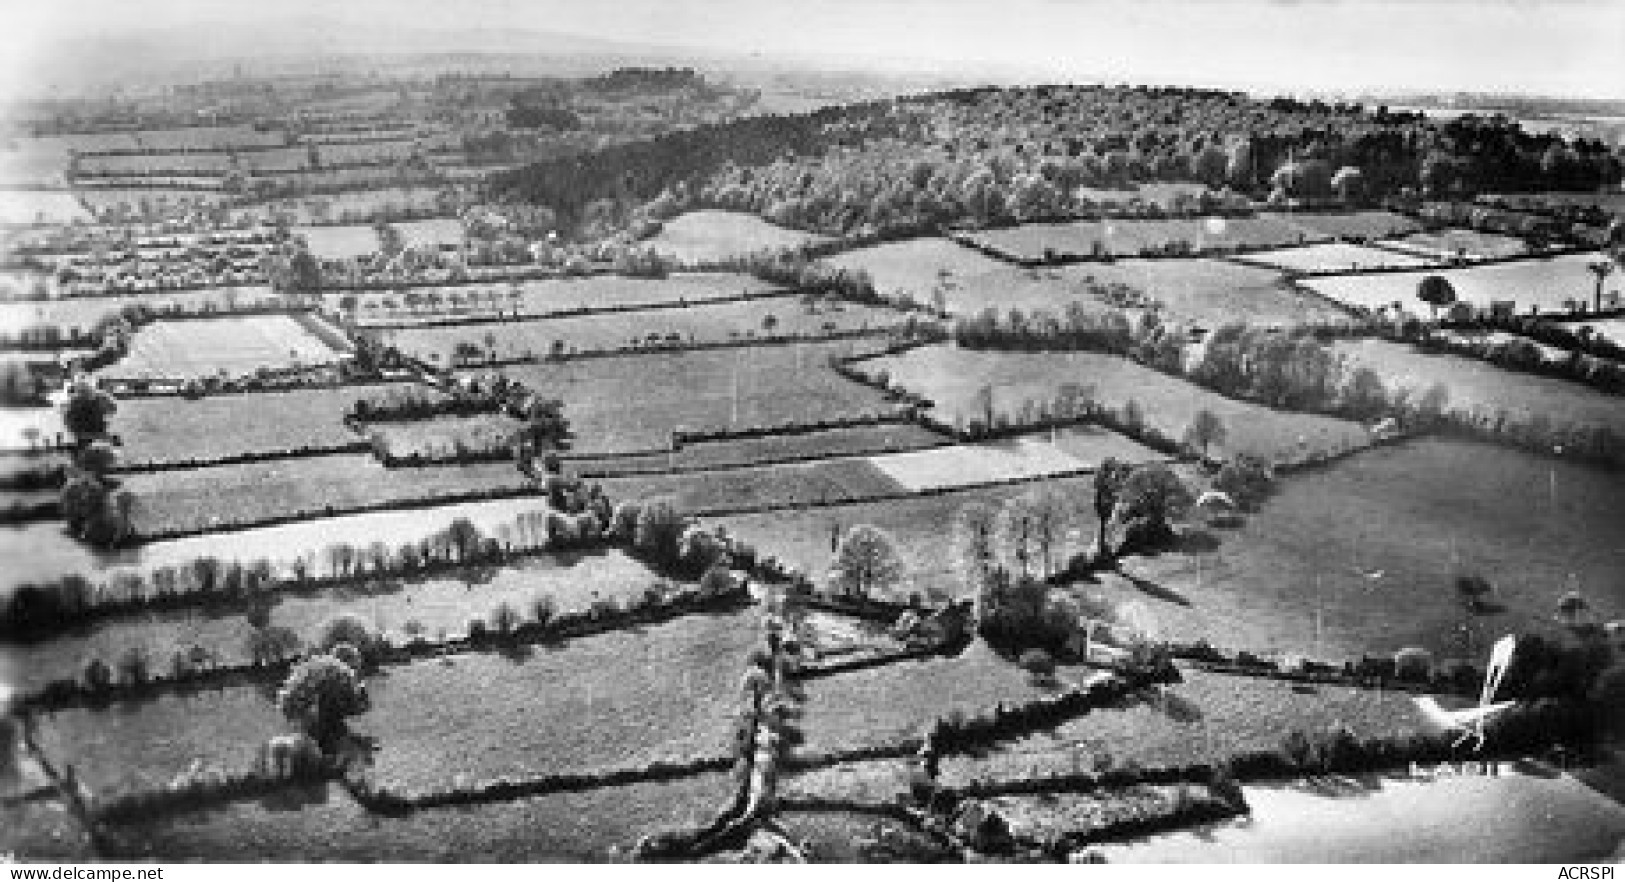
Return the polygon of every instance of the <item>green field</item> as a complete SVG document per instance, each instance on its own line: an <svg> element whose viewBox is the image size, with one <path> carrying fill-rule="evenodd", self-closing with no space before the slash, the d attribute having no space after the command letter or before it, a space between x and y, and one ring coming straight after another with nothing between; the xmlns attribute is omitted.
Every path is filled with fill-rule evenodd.
<svg viewBox="0 0 1625 882"><path fill-rule="evenodd" d="M668 496L681 511L696 513L755 506L787 506L847 501L905 492L909 489L892 478L865 457L680 474L642 475L608 478L600 482L612 499L645 499Z"/></svg>
<svg viewBox="0 0 1625 882"><path fill-rule="evenodd" d="M77 708L48 714L40 722L40 745L55 763L73 765L77 777L98 797L162 786L198 762L205 768L240 771L251 766L264 742L290 728L269 697L258 687L236 686L188 694L167 693L141 703L126 703L102 709Z"/></svg>
<svg viewBox="0 0 1625 882"><path fill-rule="evenodd" d="M168 308L171 304L187 310L221 309L226 310L236 307L280 302L280 298L266 286L243 286L127 296L87 297L55 300L0 303L0 327L15 329L38 327L57 327L65 336L75 331L88 335L102 318L118 314L126 306L139 303L160 310Z"/></svg>
<svg viewBox="0 0 1625 882"><path fill-rule="evenodd" d="M365 433L380 440L389 456L407 458L416 455L430 459L449 459L461 449L483 452L488 450L508 448L522 425L521 421L503 414L488 414L469 417L439 417L431 419L375 424L366 428Z"/></svg>
<svg viewBox="0 0 1625 882"><path fill-rule="evenodd" d="M423 501L477 491L527 488L531 482L509 462L399 469L387 469L368 454L342 454L130 475L123 476L124 487L136 497L131 517L137 535L218 529L255 524L272 519L402 501Z"/></svg>
<svg viewBox="0 0 1625 882"><path fill-rule="evenodd" d="M416 288L401 292L370 292L360 295L356 318L361 325L408 325L454 319L499 316L537 317L571 310L662 306L762 294L775 290L773 286L751 277L732 273L680 273L659 280L612 275ZM339 309L346 293L332 291L325 296L329 309ZM487 329L468 327L468 334L479 335Z"/></svg>
<svg viewBox="0 0 1625 882"><path fill-rule="evenodd" d="M335 364L345 356L294 318L286 314L151 322L132 336L125 356L97 373L107 379L189 380L220 376L243 377L264 370L285 370Z"/></svg>
<svg viewBox="0 0 1625 882"><path fill-rule="evenodd" d="M847 252L824 260L829 264L868 272L882 295L907 296L928 305L939 290L948 308L957 315L975 315L990 307L1002 313L1014 308L1029 312L1044 309L1059 314L1072 302L1104 309L1091 284L1129 284L1161 304L1166 315L1181 322L1211 327L1229 321L1244 320L1254 324L1289 324L1344 320L1344 311L1320 297L1306 296L1281 283L1281 272L1214 259L1127 259L1107 263L1097 262L1053 268L1024 269L989 258L973 250L942 239L917 239Z"/></svg>
<svg viewBox="0 0 1625 882"><path fill-rule="evenodd" d="M1374 310L1398 301L1408 312L1427 315L1428 307L1416 297L1419 282L1428 275L1441 275L1450 281L1459 299L1486 310L1495 301L1512 301L1520 314L1537 307L1543 313L1566 312L1563 301L1576 299L1591 305L1596 286L1596 277L1587 267L1598 260L1598 254L1573 254L1473 267L1433 271L1328 277L1306 280L1304 284L1333 300ZM1603 302L1607 304L1625 288L1618 273L1605 280Z"/></svg>
<svg viewBox="0 0 1625 882"><path fill-rule="evenodd" d="M1342 659L1419 645L1441 659L1466 655L1479 661L1491 642L1508 632L1554 628L1557 600L1572 589L1586 597L1600 621L1625 616L1625 588L1617 578L1625 559L1625 492L1613 473L1488 445L1426 440L1370 450L1333 467L1283 479L1276 494L1239 529L1198 529L1184 551L1126 561L1123 569L1140 583L1109 577L1093 588L1112 599L1138 602L1152 631L1171 640L1207 639L1216 645ZM1468 616L1453 583L1458 575L1481 575L1493 585L1486 613Z"/></svg>
<svg viewBox="0 0 1625 882"><path fill-rule="evenodd" d="M119 856L233 862L253 861L374 862L382 857L405 862L591 862L611 860L611 849L625 849L647 834L669 829L698 827L712 818L730 795L729 775L718 772L654 784L620 786L474 806L420 811L401 817L380 817L358 806L338 784L291 791L281 797L232 803L224 807L164 817L113 829Z"/></svg>
<svg viewBox="0 0 1625 882"><path fill-rule="evenodd" d="M1425 389L1435 383L1441 383L1449 390L1449 410L1476 411L1490 415L1502 410L1521 423L1541 414L1555 426L1603 426L1625 436L1625 410L1618 397L1569 381L1506 370L1482 361L1453 355L1425 353L1408 345L1375 339L1337 341L1334 350L1376 371L1391 388Z"/></svg>
<svg viewBox="0 0 1625 882"><path fill-rule="evenodd" d="M925 725L956 708L972 713L985 710L1000 702L1010 704L1050 694L1056 687L1033 686L1024 670L978 641L957 657L898 662L889 665L814 679L805 683L804 744L796 749L799 754L815 756L832 752L893 744L921 735ZM1062 668L1057 677L1063 685L1084 672Z"/></svg>
<svg viewBox="0 0 1625 882"><path fill-rule="evenodd" d="M1208 409L1218 416L1226 428L1228 439L1213 448L1215 455L1253 454L1279 462L1297 461L1316 451L1343 449L1368 443L1370 434L1356 423L1326 417L1280 411L1228 398L1121 358L1093 353L1032 353L972 351L945 345L916 349L902 355L860 362L859 368L870 373L885 370L895 384L935 401L934 415L948 422L967 422L978 415L974 404L979 388L991 387L995 412L1013 415L1025 401L1052 401L1059 387L1070 382L1094 387L1094 400L1117 409L1132 399L1142 407L1147 424L1178 440L1183 435L1197 410Z"/></svg>
<svg viewBox="0 0 1625 882"><path fill-rule="evenodd" d="M320 259L344 259L372 254L378 250L379 244L376 232L371 225L355 225L295 227L291 230L292 235L305 239L311 253Z"/></svg>
<svg viewBox="0 0 1625 882"><path fill-rule="evenodd" d="M1175 243L1187 243L1197 253L1248 246L1281 246L1327 239L1330 235L1310 229L1287 218L1260 215L1256 217L1153 220L1116 219L1059 223L1037 223L1008 228L979 231L969 235L982 246L1017 260L1040 260L1049 255L1084 257L1100 252L1116 256L1137 256L1147 249L1159 249Z"/></svg>
<svg viewBox="0 0 1625 882"><path fill-rule="evenodd" d="M1119 706L1092 710L1048 731L1032 734L980 756L957 756L944 759L940 780L948 786L962 786L978 779L1011 780L1092 770L1097 757L1108 753L1118 764L1130 761L1149 767L1205 763L1243 752L1277 750L1286 734L1295 729L1316 733L1342 722L1364 738L1425 731L1425 720L1408 693L1326 686L1301 689L1280 681L1206 673L1187 669L1182 683L1164 689L1161 695L1135 697Z"/></svg>
<svg viewBox="0 0 1625 882"><path fill-rule="evenodd" d="M394 667L370 683L373 709L353 722L356 731L379 739L369 772L383 786L417 791L442 788L462 779L473 785L493 779L643 765L660 758L673 761L729 755L741 702L739 681L749 652L760 640L755 613L696 615L638 630L620 630L536 650L522 660L495 654L470 654Z"/></svg>
<svg viewBox="0 0 1625 882"><path fill-rule="evenodd" d="M1527 254L1530 250L1527 243L1516 237L1465 229L1447 229L1434 232L1418 232L1384 244L1433 258L1446 258L1459 257L1471 260L1511 257Z"/></svg>
<svg viewBox="0 0 1625 882"><path fill-rule="evenodd" d="M1236 320L1255 325L1285 326L1306 323L1334 323L1348 320L1345 310L1323 298L1304 293L1284 283L1281 272L1222 260L1206 259L1168 259L1142 260L1126 259L1107 264L1095 263L1063 267L1057 274L1069 287L1081 278L1103 284L1122 283L1143 291L1149 298L1161 304L1162 314L1178 323L1211 328ZM1058 300L1047 307L1058 312L1066 305Z"/></svg>
<svg viewBox="0 0 1625 882"><path fill-rule="evenodd" d="M782 250L825 241L826 237L776 226L754 215L725 211L703 210L684 214L664 223L659 233L641 244L684 264L702 264L762 250Z"/></svg>
<svg viewBox="0 0 1625 882"><path fill-rule="evenodd" d="M827 367L828 357L875 351L873 341L851 341L737 348L585 359L502 368L500 373L561 399L575 435L574 450L582 454L668 449L672 429L696 430L779 425L887 413L893 409L877 391L845 379Z"/></svg>
<svg viewBox="0 0 1625 882"><path fill-rule="evenodd" d="M1069 431L1064 434L1057 432L1054 439L1042 434L1006 440L949 446L913 452L889 454L871 457L870 461L884 473L912 492L1000 482L1033 479L1094 469L1109 456L1132 463L1159 460L1165 457L1126 438L1103 430Z"/></svg>
<svg viewBox="0 0 1625 882"><path fill-rule="evenodd" d="M1016 484L872 502L701 519L702 523L718 525L763 552L786 562L821 581L832 561L836 537L850 528L864 523L881 528L892 537L908 568L899 595L915 592L957 597L962 587L949 556L949 529L957 512L966 504L977 503L997 508L1006 500L1034 489L1032 484ZM1054 490L1070 503L1068 518L1073 527L1059 557L1080 549L1082 544L1093 539L1097 524L1092 508L1093 480L1091 475L1045 481L1041 486Z"/></svg>
<svg viewBox="0 0 1625 882"><path fill-rule="evenodd" d="M380 632L390 632L397 641L406 639L408 622L415 622L426 639L465 634L471 619L485 620L504 602L527 617L533 600L545 596L551 598L560 614L587 611L595 601L606 600L622 605L639 598L652 585L664 581L638 562L617 551L585 554L566 552L526 558L510 566L473 568L448 576L384 579L307 591L285 591L272 600L269 625L288 628L304 642L316 640L324 624L347 612L358 616ZM79 677L84 662L93 656L114 665L127 651L138 647L161 670L176 651L202 645L224 663L250 662L248 642L253 630L242 609L213 608L206 610L179 610L109 619L87 628L76 629L47 642L11 647L9 682L24 688L37 688L54 679ZM325 576L331 569L318 547L310 571ZM377 540L392 546L407 537L380 533Z"/></svg>
<svg viewBox="0 0 1625 882"><path fill-rule="evenodd" d="M390 386L349 386L337 388L215 395L192 399L175 396L120 399L110 422L110 431L121 439L120 462L128 464L217 459L222 457L315 447L333 447L364 440L346 427L343 420L357 400L385 393Z"/></svg>
<svg viewBox="0 0 1625 882"><path fill-rule="evenodd" d="M1420 256L1400 253L1373 247L1332 242L1271 251L1257 252L1246 255L1246 260L1270 265L1298 272L1350 272L1365 269L1400 267L1425 267L1437 261Z"/></svg>
<svg viewBox="0 0 1625 882"><path fill-rule="evenodd" d="M451 365L456 345L466 343L478 348L484 357L498 360L545 356L561 345L568 351L599 351L629 349L655 349L665 346L732 342L779 336L815 337L860 330L878 330L902 324L906 316L894 310L835 303L808 306L792 298L763 299L640 312L592 315L507 323L410 329L389 333L390 345L433 364Z"/></svg>

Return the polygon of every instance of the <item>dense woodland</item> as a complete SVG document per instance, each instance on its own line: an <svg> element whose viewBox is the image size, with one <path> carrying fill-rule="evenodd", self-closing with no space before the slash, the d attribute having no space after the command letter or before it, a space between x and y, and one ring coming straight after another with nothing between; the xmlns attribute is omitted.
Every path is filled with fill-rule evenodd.
<svg viewBox="0 0 1625 882"><path fill-rule="evenodd" d="M989 224L1076 214L1091 207L1086 188L1121 188L1144 182L1193 182L1277 201L1366 201L1403 193L1461 196L1482 192L1593 189L1620 181L1622 164L1603 143L1527 133L1505 117L1462 117L1443 124L1417 114L1289 99L1257 100L1238 93L1189 89L1043 85L1024 89L982 88L828 108L804 115L755 117L680 131L579 156L541 162L494 177L492 189L497 196L551 205L569 220L579 219L594 202L610 200L626 210L644 202L656 218L701 204L753 211L781 224L832 233L958 222Z"/></svg>

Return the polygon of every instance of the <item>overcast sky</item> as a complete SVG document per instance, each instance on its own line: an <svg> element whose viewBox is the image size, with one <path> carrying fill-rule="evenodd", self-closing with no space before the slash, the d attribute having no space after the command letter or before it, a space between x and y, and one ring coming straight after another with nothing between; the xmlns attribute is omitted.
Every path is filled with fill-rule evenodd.
<svg viewBox="0 0 1625 882"><path fill-rule="evenodd" d="M1206 84L1280 91L1383 89L1465 90L1625 98L1625 0L1123 0L590 0L579 2L500 0L225 0L0 0L8 35L36 52L56 39L200 25L202 37L234 31L259 34L320 19L329 33L363 34L371 41L395 27L528 29L725 52L858 60L890 68L977 63L1033 67L1078 80Z"/></svg>

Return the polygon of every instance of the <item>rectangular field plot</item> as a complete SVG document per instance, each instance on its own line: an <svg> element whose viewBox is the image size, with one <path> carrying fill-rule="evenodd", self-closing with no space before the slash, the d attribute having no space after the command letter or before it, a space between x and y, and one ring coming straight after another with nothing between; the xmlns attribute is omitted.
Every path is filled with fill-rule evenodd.
<svg viewBox="0 0 1625 882"><path fill-rule="evenodd" d="M1251 253L1245 257L1248 262L1262 263L1288 270L1308 273L1353 271L1397 267L1425 267L1437 262L1422 256L1405 254L1378 248L1340 243L1324 243L1280 250Z"/></svg>
<svg viewBox="0 0 1625 882"><path fill-rule="evenodd" d="M291 230L292 236L304 238L312 255L322 259L340 259L363 256L377 252L379 245L377 234L372 225L357 225L296 227Z"/></svg>
<svg viewBox="0 0 1625 882"><path fill-rule="evenodd" d="M862 457L792 464L678 474L629 476L605 479L601 482L612 499L646 499L666 496L683 512L700 513L754 507L804 505L856 500L905 492L906 488Z"/></svg>
<svg viewBox="0 0 1625 882"><path fill-rule="evenodd" d="M304 558L314 573L329 566L324 553L337 542L364 548L377 541L396 546L408 542L418 543L444 531L457 518L467 518L486 535L498 535L506 528L511 529L519 516L547 512L546 500L540 497L518 496L471 502L444 503L317 518L269 526L221 530L149 543L111 553L91 549L68 535L62 522L37 522L0 528L0 555L5 555L8 566L0 575L0 590L24 581L49 579L76 572L104 578L119 570L132 569L144 575L163 566L182 567L203 556L247 564L263 558L281 575L291 577L294 560ZM439 469L405 470L438 473Z"/></svg>
<svg viewBox="0 0 1625 882"><path fill-rule="evenodd" d="M306 390L217 395L193 399L176 396L120 399L110 422L110 431L120 438L120 462L125 465L218 459L233 456L315 448L334 448L364 440L342 422L357 400L385 393L392 385L370 385Z"/></svg>
<svg viewBox="0 0 1625 882"><path fill-rule="evenodd" d="M1142 605L1159 638L1183 641L1205 639L1217 645L1340 660L1416 646L1431 651L1436 659L1482 656L1505 633L1535 633L1554 638L1563 628L1554 615L1557 600L1566 590L1580 590L1597 622L1625 616L1625 589L1617 579L1625 540L1625 488L1611 471L1489 445L1439 440L1421 440L1367 451L1330 467L1284 478L1272 498L1239 529L1207 531L1214 547L1136 559L1123 566L1138 582L1106 585L1113 598ZM1493 613L1466 615L1453 581L1463 574L1484 576L1492 586ZM1146 585L1190 604L1157 601Z"/></svg>
<svg viewBox="0 0 1625 882"><path fill-rule="evenodd" d="M1442 383L1449 392L1448 410L1477 411L1490 415L1503 410L1520 422L1542 415L1553 425L1601 426L1610 428L1618 435L1625 435L1625 405L1615 396L1564 380L1505 370L1483 361L1453 355L1426 353L1407 345L1376 339L1336 341L1333 349L1376 371L1390 388L1426 389L1435 383Z"/></svg>
<svg viewBox="0 0 1625 882"><path fill-rule="evenodd" d="M455 218L434 218L422 220L398 222L391 224L402 236L407 247L426 248L433 249L445 245L462 245L464 238L464 231L461 221Z"/></svg>
<svg viewBox="0 0 1625 882"><path fill-rule="evenodd" d="M90 216L73 192L62 191L8 190L0 192L0 225L61 224L91 220Z"/></svg>
<svg viewBox="0 0 1625 882"><path fill-rule="evenodd" d="M374 424L365 429L368 436L377 439L390 457L407 458L414 456L443 459L448 458L460 450L481 451L508 447L523 424L519 420L503 415L482 415L470 417L438 417L434 419Z"/></svg>
<svg viewBox="0 0 1625 882"><path fill-rule="evenodd" d="M753 215L736 212L704 210L684 214L664 223L660 233L640 244L685 264L712 262L764 250L782 250L825 241L823 236L779 227Z"/></svg>
<svg viewBox="0 0 1625 882"><path fill-rule="evenodd" d="M439 191L431 188L383 188L374 190L345 192L322 196L283 199L241 209L236 213L268 220L281 213L290 214L292 224L310 224L329 221L363 223L371 220L375 213L382 211L427 210L437 207Z"/></svg>
<svg viewBox="0 0 1625 882"><path fill-rule="evenodd" d="M983 711L999 703L1020 702L1051 693L1054 687L1032 686L1025 671L1013 661L1001 657L985 644L977 641L957 657L898 662L880 667L819 678L805 682L806 700L802 728L806 741L797 752L809 756L899 743L920 735L924 725L956 708L969 712ZM1057 677L1063 683L1078 679L1080 670L1062 668Z"/></svg>
<svg viewBox="0 0 1625 882"><path fill-rule="evenodd" d="M878 391L843 378L827 366L828 357L875 351L874 343L857 340L583 359L503 368L501 373L562 400L575 437L574 451L581 454L667 450L673 428L694 430L777 425L890 413L894 409Z"/></svg>
<svg viewBox="0 0 1625 882"><path fill-rule="evenodd" d="M610 275L416 288L400 292L368 292L360 295L356 317L359 324L398 326L466 318L535 317L578 310L670 306L762 295L775 290L774 286L748 276L730 273L681 273L662 279L644 279ZM337 309L344 292L331 292L326 295L329 309ZM472 327L465 329L472 336L483 336L484 329Z"/></svg>
<svg viewBox="0 0 1625 882"><path fill-rule="evenodd" d="M356 731L379 737L371 773L381 785L414 791L444 788L460 778L474 784L501 776L514 777L644 765L660 758L670 761L729 756L741 707L740 684L748 654L761 638L755 612L724 615L694 615L641 629L609 632L539 649L521 661L496 654L470 654L394 667L371 683L372 710L351 723Z"/></svg>
<svg viewBox="0 0 1625 882"><path fill-rule="evenodd" d="M1528 253L1529 248L1526 242L1516 237L1463 229L1447 229L1434 232L1419 232L1384 243L1389 246L1438 259L1461 258L1469 260L1479 260L1519 256Z"/></svg>
<svg viewBox="0 0 1625 882"><path fill-rule="evenodd" d="M78 708L51 713L40 720L41 747L59 764L71 764L80 780L98 797L162 786L197 762L208 768L242 770L252 765L262 744L273 736L288 731L288 724L269 696L253 686L237 686L185 695L167 693L139 703L127 703L103 709Z"/></svg>
<svg viewBox="0 0 1625 882"><path fill-rule="evenodd" d="M981 388L991 388L995 412L1015 415L1025 402L1052 401L1061 385L1072 383L1094 388L1094 400L1118 410L1131 400L1140 406L1147 424L1176 439L1183 436L1197 410L1208 409L1218 416L1226 430L1226 441L1213 447L1213 454L1227 456L1245 452L1278 462L1300 461L1315 451L1344 449L1369 443L1369 432L1357 423L1325 417L1279 411L1225 397L1122 358L1094 353L1036 353L982 352L946 346L918 348L902 355L859 362L856 367L866 372L886 371L895 384L933 400L935 417L950 423L968 422L979 415L974 403Z"/></svg>
<svg viewBox="0 0 1625 882"><path fill-rule="evenodd" d="M1587 267L1600 258L1592 253L1523 260L1475 267L1428 271L1333 277L1306 280L1303 284L1334 300L1367 309L1381 308L1398 301L1407 311L1426 314L1427 306L1415 297L1420 281L1428 275L1440 275L1450 281L1460 300L1486 310L1495 301L1512 301L1520 314L1537 307L1541 312L1564 312L1564 301L1574 299L1590 304L1596 287L1596 277ZM1625 288L1618 273L1606 278L1602 302L1611 303Z"/></svg>
<svg viewBox="0 0 1625 882"><path fill-rule="evenodd" d="M125 486L135 497L131 520L139 536L250 525L271 520L412 500L432 500L483 491L522 489L531 482L509 462L387 470L368 454L343 454L123 476Z"/></svg>
<svg viewBox="0 0 1625 882"><path fill-rule="evenodd" d="M996 509L1011 498L1034 490L1034 484L1014 484L817 508L783 510L703 519L703 524L725 527L728 533L820 580L829 569L838 537L855 525L866 524L878 527L891 536L907 567L903 584L896 593L901 600L914 591L926 596L959 597L964 585L943 545L958 512L967 505L987 506ZM1080 541L1091 541L1098 526L1092 508L1093 478L1089 475L1048 480L1039 485L1070 502L1065 518ZM1082 549L1070 545L1057 551L1057 561Z"/></svg>
<svg viewBox="0 0 1625 882"><path fill-rule="evenodd" d="M662 346L717 343L778 337L808 337L863 330L878 330L902 324L906 317L898 311L850 304L834 304L809 307L792 298L773 298L644 312L591 315L508 323L411 329L395 332L390 341L399 350L432 363L451 364L456 346L467 343L492 360L545 356L562 345L564 351L609 351L625 349L657 349Z"/></svg>
<svg viewBox="0 0 1625 882"><path fill-rule="evenodd" d="M334 364L346 357L291 315L262 315L158 322L144 326L132 336L126 355L98 373L107 379L153 379L182 380L218 376L247 376L262 368L276 370Z"/></svg>
<svg viewBox="0 0 1625 882"><path fill-rule="evenodd" d="M140 303L161 311L173 306L188 310L221 309L280 302L281 298L267 286L242 286L189 291L179 291L137 296L81 297L44 301L0 302L0 328L15 329L54 327L67 336L74 333L89 334L101 319L114 315L128 305Z"/></svg>
<svg viewBox="0 0 1625 882"><path fill-rule="evenodd" d="M914 452L874 456L870 461L883 472L913 492L1027 479L1077 472L1095 467L1108 455L1133 462L1161 459L1160 455L1126 438L1095 429L1085 441L1075 439L1069 446L1053 442L1045 435L1001 441L958 445ZM1086 457L1074 456L1069 447L1080 452L1089 451Z"/></svg>
<svg viewBox="0 0 1625 882"><path fill-rule="evenodd" d="M67 432L61 413L56 407L8 407L0 408L0 450L13 451L27 450L37 446L53 447L71 442L71 437Z"/></svg>
<svg viewBox="0 0 1625 882"><path fill-rule="evenodd" d="M1182 323L1210 328L1238 320L1257 325L1286 326L1307 323L1325 324L1348 320L1347 310L1324 298L1304 293L1285 281L1280 271L1218 259L1183 259L1128 260L1067 266L1052 271L1064 284L1064 296L1073 298L1080 284L1086 290L1093 285L1123 284L1138 289L1159 305L1163 317ZM1066 306L1059 295L1047 308L1058 312Z"/></svg>
<svg viewBox="0 0 1625 882"><path fill-rule="evenodd" d="M1307 692L1296 691L1291 683L1186 670L1183 683L1166 687L1161 698L1136 699L1120 707L1096 709L1076 717L1049 731L1036 733L979 757L955 756L943 760L943 783L961 787L980 777L1009 780L1059 775L1090 769L1097 755L1108 754L1119 763L1130 761L1149 767L1213 762L1238 753L1279 750L1283 738L1293 730L1317 733L1342 722L1363 738L1425 731L1426 721L1409 694L1320 685Z"/></svg>
<svg viewBox="0 0 1625 882"><path fill-rule="evenodd" d="M1326 237L1351 240L1367 240L1401 235L1419 230L1421 226L1419 222L1406 216L1384 211L1356 211L1352 212L1320 213L1308 212L1296 213L1263 213L1265 217L1273 218L1310 234L1311 238Z"/></svg>
<svg viewBox="0 0 1625 882"><path fill-rule="evenodd" d="M585 612L596 602L609 601L623 607L663 580L639 562L616 550L594 553L565 552L527 558L509 567L468 569L453 576L379 580L275 595L270 608L269 626L288 628L306 644L317 640L324 625L341 615L352 614L400 642L414 629L428 639L466 634L471 620L488 621L499 605L507 604L529 621L535 600L548 598L558 614ZM242 609L219 608L210 610L182 609L144 616L112 618L45 642L10 647L12 671L1 671L12 685L31 690L57 678L77 679L87 659L98 658L113 666L131 649L144 652L157 669L167 665L174 651L197 644L210 650L221 663L236 664L253 660L247 644L254 631ZM326 575L333 569L319 547L313 554L312 574ZM375 540L392 549L409 537L380 532ZM514 532L493 530L488 535Z"/></svg>
<svg viewBox="0 0 1625 882"><path fill-rule="evenodd" d="M1028 224L1012 228L978 231L969 236L981 245L1016 260L1043 260L1049 255L1083 257L1098 253L1120 256L1136 256L1147 250L1157 250L1183 242L1197 253L1251 246L1278 246L1323 241L1331 236L1307 229L1285 218L1261 215L1256 217L1155 220L1110 220Z"/></svg>
<svg viewBox="0 0 1625 882"><path fill-rule="evenodd" d="M382 817L356 804L340 784L316 785L267 799L241 801L194 812L167 815L111 828L112 854L133 859L232 861L376 862L382 856L405 862L607 862L615 859L611 848L624 852L646 835L672 829L694 829L710 821L733 794L732 777L717 771L664 782L607 787L518 800L414 812L400 817Z"/></svg>

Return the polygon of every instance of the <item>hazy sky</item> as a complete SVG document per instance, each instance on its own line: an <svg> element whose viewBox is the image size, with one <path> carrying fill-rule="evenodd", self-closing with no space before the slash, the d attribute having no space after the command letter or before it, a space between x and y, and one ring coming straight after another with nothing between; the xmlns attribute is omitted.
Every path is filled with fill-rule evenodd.
<svg viewBox="0 0 1625 882"><path fill-rule="evenodd" d="M892 68L982 63L1031 67L1082 80L1209 84L1280 90L1425 89L1515 92L1625 98L1625 0L1132 0L799 0L592 0L585 2L498 0L287 0L220 2L201 0L0 0L8 36L37 49L58 38L204 25L203 34L266 34L317 19L326 33L362 34L374 42L393 27L528 29L729 52L864 60Z"/></svg>

